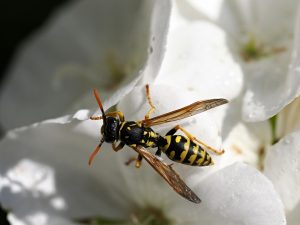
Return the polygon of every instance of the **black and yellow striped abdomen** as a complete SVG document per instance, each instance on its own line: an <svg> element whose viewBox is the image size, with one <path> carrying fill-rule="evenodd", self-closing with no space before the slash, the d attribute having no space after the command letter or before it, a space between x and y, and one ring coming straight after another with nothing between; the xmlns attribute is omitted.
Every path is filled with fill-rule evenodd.
<svg viewBox="0 0 300 225"><path fill-rule="evenodd" d="M162 137L165 141L163 142L164 146L158 146L160 150L161 150L173 161L188 165L195 166L205 166L212 165L214 164L211 157L210 156L201 146L195 143L188 138L184 136L180 135L168 135L163 137Z"/></svg>

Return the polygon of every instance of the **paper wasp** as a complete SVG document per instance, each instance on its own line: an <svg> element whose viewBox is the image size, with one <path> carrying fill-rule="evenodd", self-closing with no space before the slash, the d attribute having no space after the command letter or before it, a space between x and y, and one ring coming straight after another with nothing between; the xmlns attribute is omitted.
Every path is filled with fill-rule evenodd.
<svg viewBox="0 0 300 225"><path fill-rule="evenodd" d="M105 113L100 99L97 90L94 88L94 94L103 116L91 116L90 119L95 120L103 120L103 124L101 128L101 132L102 138L100 142L89 158L89 165L91 165L93 159L99 151L101 146L104 142L111 143L114 151L119 151L126 145L130 147L138 153L138 157L134 159L129 160L127 164L135 160L137 169L140 165L143 158L157 171L176 192L185 198L195 203L200 203L201 201L197 195L189 188L171 166L166 164L158 157L163 152L173 161L193 166L206 166L214 164L211 158L204 148L204 147L214 152L219 155L225 151L220 151L208 146L194 137L179 125L176 126L163 136L155 132L151 127L157 125L186 118L226 103L229 102L225 99L211 99L197 102L171 112L153 118L149 118L155 108L151 100L148 85L146 85L146 92L147 100L151 108L145 116L144 120L138 121L126 121L122 112L118 111ZM146 150L147 147L158 148L155 155ZM176 135L177 130L181 130L186 136Z"/></svg>

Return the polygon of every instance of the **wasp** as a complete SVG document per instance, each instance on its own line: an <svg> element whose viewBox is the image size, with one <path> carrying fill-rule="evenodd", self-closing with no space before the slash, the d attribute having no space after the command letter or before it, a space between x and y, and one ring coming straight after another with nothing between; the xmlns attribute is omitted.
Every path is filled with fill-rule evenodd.
<svg viewBox="0 0 300 225"><path fill-rule="evenodd" d="M150 108L142 121L126 121L122 112L120 111L109 112L105 113L103 106L98 93L94 88L94 95L101 111L102 116L91 116L90 120L103 120L103 124L100 132L102 137L100 142L91 155L89 159L89 165L90 165L104 142L111 143L114 151L119 151L126 145L130 147L139 154L136 158L130 159L126 164L136 161L135 166L139 169L143 158L155 169L176 192L188 200L195 203L201 203L200 198L189 188L172 167L172 164L168 165L162 161L160 157L162 153L166 154L168 158L176 162L192 166L206 166L213 165L213 160L205 148L219 155L223 154L224 150L217 150L200 141L179 125L176 126L166 133L166 135L162 135L154 131L151 127L169 122L186 118L229 102L225 99L211 99L202 101L198 101L184 107L156 117L150 118L155 108L150 97L149 85L146 85L146 95ZM145 148L158 148L154 155ZM183 132L186 136L175 134L178 130Z"/></svg>

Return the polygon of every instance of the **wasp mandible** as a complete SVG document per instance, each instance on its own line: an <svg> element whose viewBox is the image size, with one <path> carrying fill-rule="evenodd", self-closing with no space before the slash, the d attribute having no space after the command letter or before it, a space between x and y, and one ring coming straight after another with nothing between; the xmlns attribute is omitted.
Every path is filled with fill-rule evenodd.
<svg viewBox="0 0 300 225"><path fill-rule="evenodd" d="M225 151L219 151L207 145L196 138L179 125L176 126L166 133L166 135L161 135L153 130L151 127L157 125L186 118L229 102L225 99L212 99L196 102L184 107L156 117L150 118L155 108L150 97L149 85L146 85L146 95L150 108L145 116L144 120L138 121L125 121L124 114L120 111L111 112L105 113L103 106L98 93L94 88L94 95L98 103L102 116L91 116L90 120L103 120L103 124L101 128L102 139L89 158L89 165L90 165L104 142L111 143L114 151L119 151L126 145L130 147L138 153L138 157L128 161L127 164L136 161L136 167L139 168L143 158L157 171L176 192L185 198L195 203L200 203L201 201L197 195L189 188L171 166L164 163L160 158L162 151L173 161L192 166L206 166L214 164L212 159L204 147L219 155L223 154ZM144 148L157 148L155 155ZM180 129L186 136L174 134Z"/></svg>

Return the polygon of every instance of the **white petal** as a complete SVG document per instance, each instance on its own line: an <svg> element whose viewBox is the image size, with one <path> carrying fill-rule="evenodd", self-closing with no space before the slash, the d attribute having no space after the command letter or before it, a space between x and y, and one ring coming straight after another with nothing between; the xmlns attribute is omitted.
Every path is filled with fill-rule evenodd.
<svg viewBox="0 0 300 225"><path fill-rule="evenodd" d="M298 68L299 66L299 27L300 19L299 17L294 30L293 27L295 21L297 4L293 1L286 3L279 1L274 2L270 1L262 6L263 10L259 7L257 13L261 16L258 18L259 24L257 25L259 30L252 35L260 42L271 49L281 48L285 51L261 59L252 63L245 64L244 69L247 80L247 90L244 97L243 114L244 119L248 121L260 121L265 120L276 114L296 97L299 95L300 81ZM265 12L269 10L272 6L273 17L265 21ZM278 24L273 22L277 18L284 18L281 22L281 19Z"/></svg>
<svg viewBox="0 0 300 225"><path fill-rule="evenodd" d="M274 57L262 59L258 62L254 62L254 64L250 65L246 68L247 84L247 89L244 97L243 112L243 118L247 121L263 121L275 115L285 106L290 103L293 99L297 97L300 83L298 72L293 65L288 70L289 58L289 52L286 52Z"/></svg>
<svg viewBox="0 0 300 225"><path fill-rule="evenodd" d="M19 218L24 218L31 215L34 211L42 211L48 214L59 215L69 218L79 218L98 215L102 215L113 218L121 218L128 214L128 207L131 203L126 196L127 190L124 184L124 179L120 171L119 164L115 153L111 150L111 146L103 144L100 155L95 160L94 164L90 168L87 164L88 157L97 144L97 139L84 134L86 129L92 130L96 133L100 132L96 122L88 121L79 125L76 123L72 123L65 125L49 124L37 125L10 132L0 143L1 154L0 163L0 200L4 207L10 209Z"/></svg>
<svg viewBox="0 0 300 225"><path fill-rule="evenodd" d="M265 169L264 173L273 183L276 190L279 193L287 211L291 210L299 203L300 197L299 189L300 187L300 152L299 148L300 142L300 133L298 130L297 132L290 134L286 136L279 142L270 148L267 154L265 164Z"/></svg>
<svg viewBox="0 0 300 225"><path fill-rule="evenodd" d="M300 220L300 204L298 204L291 212L287 213L287 224L290 225L298 225Z"/></svg>
<svg viewBox="0 0 300 225"><path fill-rule="evenodd" d="M154 48L156 60L149 61L148 66L154 68L148 69L154 72L159 68L162 50L166 33L170 8L169 1L156 1L124 1L120 2L116 1L97 1L78 1L59 11L50 21L48 27L40 31L37 36L31 38L19 54L13 67L9 72L7 82L4 86L0 100L1 120L5 128L10 128L57 116L71 110L77 110L83 107L83 102L88 99L84 106L90 108L95 104L89 100L90 91L94 86L101 87L101 92L104 99L113 89L107 87L115 85L114 89L118 89L118 84L122 86L137 77L149 57L148 50L151 35L155 36L158 41ZM153 9L156 3L155 10L161 13L162 17L157 16L153 22L151 21ZM129 75L125 80L122 74ZM164 22L158 24L160 18ZM119 83L123 79L123 84ZM22 114L18 109L22 109ZM159 7L160 3L163 7Z"/></svg>
<svg viewBox="0 0 300 225"><path fill-rule="evenodd" d="M241 161L256 166L260 165L259 155L264 146L271 144L271 129L269 121L266 121L254 123L250 123L242 122L241 105L242 105L240 97L237 101L233 101L228 104L228 110L226 111L226 115L223 120L223 125L222 134L224 141L224 145L225 153L222 157L222 166L228 165L236 161Z"/></svg>
<svg viewBox="0 0 300 225"><path fill-rule="evenodd" d="M231 12L236 15L236 19L241 21L240 26L244 29L244 33L251 34L263 43L277 42L284 41L284 39L290 39L290 35L292 35L295 24L295 20L297 13L297 9L300 1L294 0L283 1L279 0L268 0L264 1L254 0L237 0L232 4L227 4L232 8Z"/></svg>
<svg viewBox="0 0 300 225"><path fill-rule="evenodd" d="M270 143L271 137L271 129L269 125L268 121L264 122L251 124L247 124L239 122L232 128L224 142L225 153L222 157L222 161L223 166L230 164L237 161L244 162L253 165L254 167L261 166L260 157L260 152L262 148Z"/></svg>
<svg viewBox="0 0 300 225"><path fill-rule="evenodd" d="M229 49L225 32L215 25L205 22L188 22L172 30L169 34L165 58L163 62L161 70L156 80L156 83L169 84L174 85L181 89L195 90L204 98L212 98L221 97L230 99L234 98L240 93L243 83L243 78L241 69L234 59Z"/></svg>
<svg viewBox="0 0 300 225"><path fill-rule="evenodd" d="M282 204L270 181L254 168L241 163L236 163L209 176L200 182L199 182L194 178L189 180L188 182L200 197L202 200L201 207L192 207L187 211L178 210L177 213L179 219L194 222L190 224L202 224L217 225L221 224L226 225L244 224L253 225L282 225L286 224Z"/></svg>
<svg viewBox="0 0 300 225"><path fill-rule="evenodd" d="M239 0L233 1L200 1L188 0L189 5L180 2L182 15L190 20L197 21L205 19L214 22L225 30L227 35L228 43L235 41L235 46L227 44L231 48L232 54L236 54L236 59L241 59L240 53L240 49L251 36L265 49L269 51L277 49L284 49L283 53L275 53L271 56L265 58L252 63L241 64L245 74L246 91L244 100L243 111L243 118L248 121L262 121L276 114L286 105L299 95L300 80L298 74L299 58L298 60L299 38L299 17L296 26L296 31L294 30L299 2L295 0L283 1L278 0L274 1L270 0L266 1L243 1ZM199 17L195 16L197 11Z"/></svg>
<svg viewBox="0 0 300 225"><path fill-rule="evenodd" d="M19 218L15 216L15 215L11 213L8 215L8 219L11 225L73 225L77 224L63 218L47 214L47 213L40 211L36 211L38 212L33 212L32 214L27 216L23 218Z"/></svg>
<svg viewBox="0 0 300 225"><path fill-rule="evenodd" d="M288 105L278 114L277 113L276 130L276 138L280 139L281 138L286 134L294 132L298 130L300 130L300 117L299 113L300 109L300 98L297 98Z"/></svg>
<svg viewBox="0 0 300 225"><path fill-rule="evenodd" d="M201 19L205 18L216 23L236 38L238 39L238 35L253 35L263 42L268 42L288 36L291 34L294 27L294 22L296 15L299 2L295 0L282 1L278 0L267 0L263 1L255 0L237 0L231 1L217 0L213 1L205 0L200 1L194 0L186 0L191 5L180 3L181 7L185 9L185 16L190 18ZM196 12L198 13L198 17L195 16Z"/></svg>
<svg viewBox="0 0 300 225"><path fill-rule="evenodd" d="M214 0L216 1L204 0L200 1L194 0L187 0L186 3L187 1L190 5L190 9L188 15L192 15L192 9L196 10L200 15L202 14L204 15L211 20L216 20L218 19L225 4L224 5L224 0ZM183 3L179 3L180 7L184 7ZM185 6L186 8L188 7L186 6Z"/></svg>

